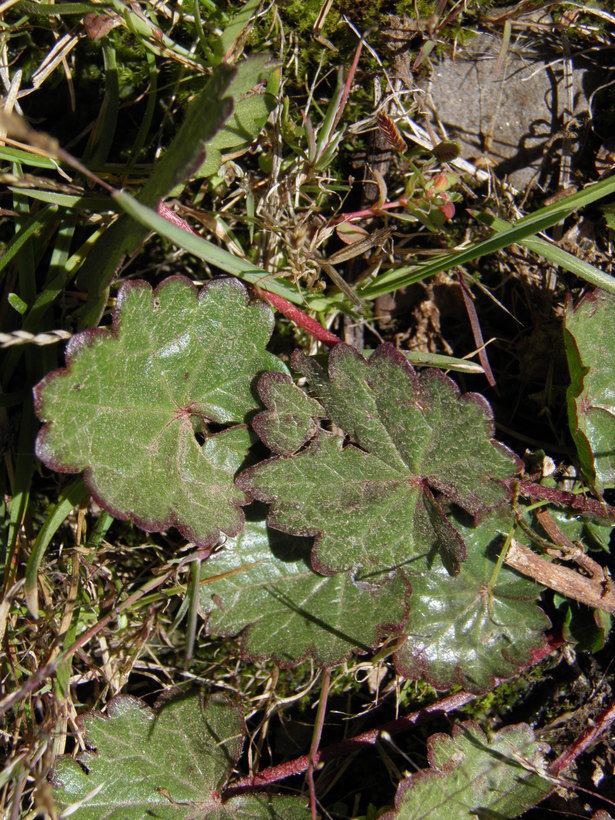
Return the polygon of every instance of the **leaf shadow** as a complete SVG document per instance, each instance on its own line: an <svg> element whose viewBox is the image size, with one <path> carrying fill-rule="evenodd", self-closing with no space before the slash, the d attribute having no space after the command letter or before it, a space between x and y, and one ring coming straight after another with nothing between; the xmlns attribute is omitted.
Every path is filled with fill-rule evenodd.
<svg viewBox="0 0 615 820"><path fill-rule="evenodd" d="M348 652L358 649L363 652L367 653L371 651L371 647L359 641L354 637L331 625L321 618L306 610L297 604L284 593L282 593L272 587L268 587L267 592L278 602L305 620L348 644L349 648ZM325 666L328 664L321 664Z"/></svg>

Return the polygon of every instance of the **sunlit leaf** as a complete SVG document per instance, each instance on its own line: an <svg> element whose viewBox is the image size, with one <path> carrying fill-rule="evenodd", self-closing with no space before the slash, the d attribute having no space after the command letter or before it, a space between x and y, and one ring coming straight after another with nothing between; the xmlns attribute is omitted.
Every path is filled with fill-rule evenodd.
<svg viewBox="0 0 615 820"><path fill-rule="evenodd" d="M244 655L254 658L272 658L279 664L294 665L309 655L320 665L335 665L356 650L369 651L390 631L398 631L407 617L410 589L406 580L398 574L391 579L372 579L374 583L355 583L346 572L328 577L316 574L309 565L309 542L270 531L263 520L248 521L242 534L235 539L229 539L221 551L202 564L201 573L200 612L207 620L208 633L227 637L243 632L242 648Z"/></svg>
<svg viewBox="0 0 615 820"><path fill-rule="evenodd" d="M112 330L86 331L72 338L67 348L67 368L50 373L35 389L36 411L46 423L37 440L36 453L47 466L62 472L85 472L86 486L99 503L116 517L130 519L148 531L158 531L174 524L185 537L203 546L215 543L221 531L233 536L242 529L245 494L233 485L233 477L250 443L244 430L237 443L237 431L219 427L244 422L257 404L253 383L258 372L285 369L283 364L265 349L273 327L272 312L262 303L250 304L244 287L235 280L219 280L198 291L187 279L172 276L154 291L144 282L127 283L119 292Z"/></svg>
<svg viewBox="0 0 615 820"><path fill-rule="evenodd" d="M461 395L453 382L438 371L429 370L417 375L401 353L390 345L382 345L367 361L351 347L341 344L330 353L328 374L315 361L298 352L293 355L292 366L306 377L313 396L323 408L323 414L334 424L333 432L321 428L308 447L291 457L276 457L247 470L238 477L239 486L259 500L272 503L269 524L291 534L317 536L311 560L316 571L329 574L349 569L360 574L405 566L415 558L436 549L443 554L448 568L455 573L467 555L463 538L444 515L438 494L443 494L476 517L508 498L502 481L516 472L518 463L512 453L493 440L493 419L487 402L476 394ZM279 448L269 434L265 440L274 451L285 452L286 442L281 433ZM286 412L281 396L271 417L276 418ZM288 398L287 415L294 413L294 403ZM267 384L260 388L266 394Z"/></svg>
<svg viewBox="0 0 615 820"><path fill-rule="evenodd" d="M489 517L474 528L458 519L455 523L467 544L468 556L457 577L452 578L438 559L432 562L416 562L409 568L408 575L413 591L410 616L404 630L408 638L396 655L396 668L401 675L415 679L425 679L437 689L448 689L458 684L468 691L486 691L493 688L497 678L507 678L516 674L521 667L530 664L533 652L543 647L545 642L544 632L551 624L537 604L542 589L539 585L521 576L503 564L496 570L497 559L505 543L504 535L512 525L510 517L495 514Z"/></svg>
<svg viewBox="0 0 615 820"><path fill-rule="evenodd" d="M565 324L565 339L571 382L568 392L569 423L583 470L599 491L615 484L615 362L612 354L613 340L615 336L615 297L602 290L585 296L576 308L567 312Z"/></svg>
<svg viewBox="0 0 615 820"><path fill-rule="evenodd" d="M241 752L245 730L242 714L225 696L216 695L203 704L197 695L167 703L156 713L139 700L125 696L116 697L109 703L106 716L93 711L82 718L89 747L75 758L61 758L52 772L56 807L72 817L95 820L114 818L118 820L147 817L168 818L196 817L211 818L229 817L280 818L306 816L303 800L273 795L245 795L223 802L221 791Z"/></svg>
<svg viewBox="0 0 615 820"><path fill-rule="evenodd" d="M444 734L433 735L428 740L428 755L430 768L416 772L405 779L399 786L395 802L395 810L383 815L383 820L418 820L422 818L445 818L452 820L467 820L472 817L497 818L509 818L516 817L542 800L552 789L552 783L541 775L546 769L545 756L548 746L535 740L531 728L524 724L502 728L489 739L475 723L467 722L453 729L452 737Z"/></svg>

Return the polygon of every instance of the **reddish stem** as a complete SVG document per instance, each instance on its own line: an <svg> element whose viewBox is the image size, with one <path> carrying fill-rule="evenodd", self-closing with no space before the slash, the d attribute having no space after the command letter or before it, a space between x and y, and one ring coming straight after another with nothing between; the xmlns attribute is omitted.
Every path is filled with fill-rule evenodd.
<svg viewBox="0 0 615 820"><path fill-rule="evenodd" d="M607 503L568 492L520 480L518 484L519 493L526 497L547 500L560 505L570 507L582 513L588 513L603 518L615 520L615 508ZM518 482L508 482L510 489L514 492L514 485Z"/></svg>
<svg viewBox="0 0 615 820"><path fill-rule="evenodd" d="M342 341L339 337L329 331L299 308L291 303L283 297L255 286L254 290L261 298L267 301L276 308L294 323L305 330L311 335L318 340L329 346L334 346Z"/></svg>
<svg viewBox="0 0 615 820"><path fill-rule="evenodd" d="M477 349L480 363L483 368L487 381L490 387L495 387L496 381L492 370L489 361L484 344L484 341L477 312L468 286L464 275L462 271L458 271L458 276L464 303L470 322L476 348Z"/></svg>
<svg viewBox="0 0 615 820"><path fill-rule="evenodd" d="M189 223L179 216L176 212L171 209L162 201L159 201L157 209L157 213L166 220L185 231L194 235L198 235L196 231L189 225Z"/></svg>
<svg viewBox="0 0 615 820"><path fill-rule="evenodd" d="M261 287L254 286L253 290L259 297L267 301L276 308L288 318L315 338L327 345L332 346L341 342L340 338L326 329L318 322L280 295L274 294ZM191 234L198 235L187 222L161 201L158 206L158 214L171 223Z"/></svg>
<svg viewBox="0 0 615 820"><path fill-rule="evenodd" d="M366 217L376 216L383 211L390 210L396 208L405 208L408 202L407 197L401 197L400 199L374 206L361 210L340 215L332 220L330 224L334 225Z"/></svg>
<svg viewBox="0 0 615 820"><path fill-rule="evenodd" d="M586 751L595 743L598 738L608 730L615 721L615 701L613 701L607 709L595 720L594 724L590 727L565 750L559 756L548 768L549 775L557 776L569 767L578 756Z"/></svg>
<svg viewBox="0 0 615 820"><path fill-rule="evenodd" d="M336 115L332 129L332 134L342 118L345 109L353 81L359 61L363 45L363 40L360 40L355 52L354 58L345 83L344 89L340 103L339 109Z"/></svg>
<svg viewBox="0 0 615 820"><path fill-rule="evenodd" d="M328 746L313 755L309 754L264 770L254 775L242 778L224 792L224 799L257 787L269 785L294 775L302 774L307 771L311 763L317 765L338 757L345 756L375 744L380 741L386 741L387 737L402 733L420 724L455 711L478 697L475 693L460 691L443 698L404 717L389 721L379 728L369 730L354 737ZM541 661L562 644L562 640L550 638L546 640L544 646L534 652L531 661L525 668L530 668ZM494 688L506 679L497 679Z"/></svg>

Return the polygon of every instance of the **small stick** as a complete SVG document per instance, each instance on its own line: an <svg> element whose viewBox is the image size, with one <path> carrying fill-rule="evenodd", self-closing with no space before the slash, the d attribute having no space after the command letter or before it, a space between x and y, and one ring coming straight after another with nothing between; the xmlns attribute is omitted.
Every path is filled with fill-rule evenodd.
<svg viewBox="0 0 615 820"><path fill-rule="evenodd" d="M533 550L517 541L513 537L505 559L505 563L522 574L567 597L596 609L602 610L611 614L615 614L615 592L606 578L602 581L584 576L574 570L554 563L536 554Z"/></svg>
<svg viewBox="0 0 615 820"><path fill-rule="evenodd" d="M595 743L598 738L608 730L615 721L615 701L613 701L607 709L603 711L591 726L565 750L559 756L548 768L548 773L555 776L559 775L562 771L566 770L578 756L586 751Z"/></svg>
<svg viewBox="0 0 615 820"><path fill-rule="evenodd" d="M557 546L557 550L547 549L548 554L566 561L573 561L582 569L586 571L592 580L602 583L606 582L605 572L601 565L584 552L582 546L574 543L564 534L546 509L538 508L535 512L535 516L553 543Z"/></svg>

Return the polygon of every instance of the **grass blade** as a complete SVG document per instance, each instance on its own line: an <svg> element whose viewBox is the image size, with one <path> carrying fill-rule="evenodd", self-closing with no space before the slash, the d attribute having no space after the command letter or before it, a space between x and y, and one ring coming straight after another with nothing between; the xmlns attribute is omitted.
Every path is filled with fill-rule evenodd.
<svg viewBox="0 0 615 820"><path fill-rule="evenodd" d="M40 529L37 536L26 567L24 591L26 604L33 618L38 619L38 570L50 541L72 510L80 504L87 494L83 479L80 477L69 484L62 492L57 504Z"/></svg>
<svg viewBox="0 0 615 820"><path fill-rule="evenodd" d="M552 262L556 265L573 273L590 284L615 295L615 278L604 272L587 262L578 258L556 245L550 243L538 237L531 237L520 243L528 249ZM497 232L501 232L510 228L510 222L486 214L483 221Z"/></svg>
<svg viewBox="0 0 615 820"><path fill-rule="evenodd" d="M296 288L286 282L275 279L272 275L245 260L235 256L206 239L186 231L158 215L157 213L123 191L118 191L113 197L123 210L141 225L163 236L197 257L251 284L256 284L263 289L279 295L296 304L303 304L303 300Z"/></svg>
<svg viewBox="0 0 615 820"><path fill-rule="evenodd" d="M426 264L404 267L389 271L363 286L358 292L359 298L372 299L425 279L436 274L458 266L516 243L521 244L527 239L561 221L578 209L615 192L615 176L611 176L580 191L519 220L504 231L496 233L485 240L473 244L467 248L446 254Z"/></svg>

